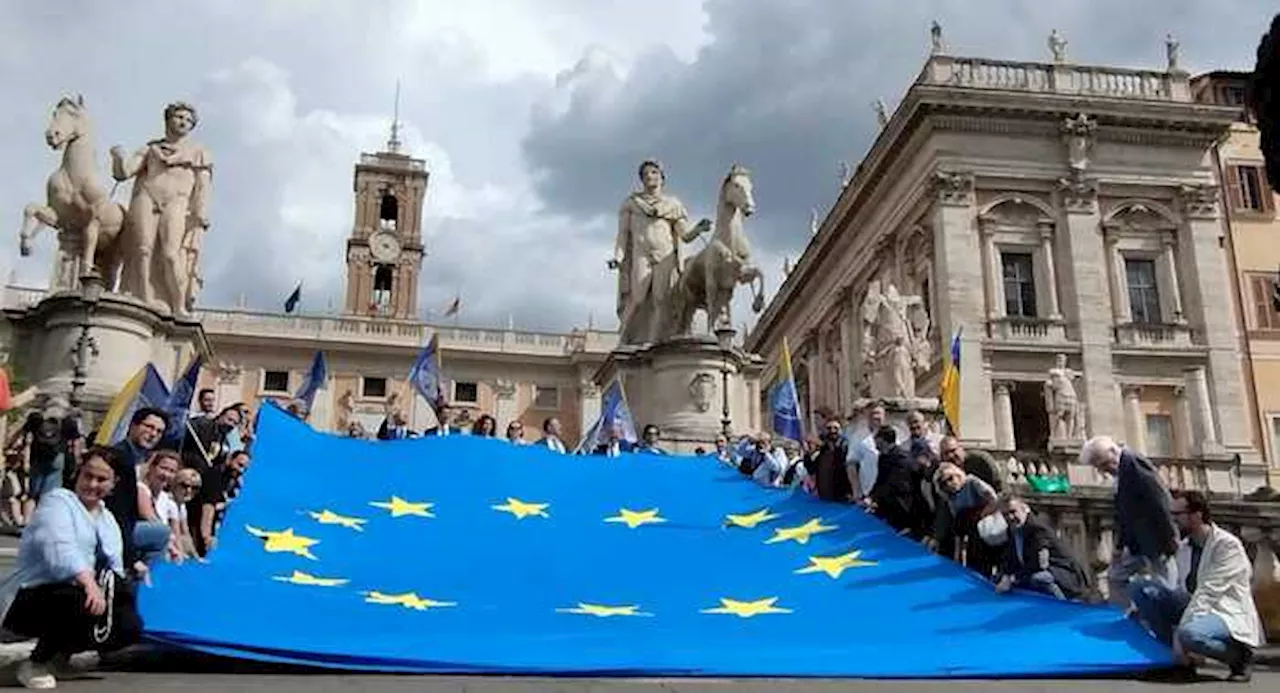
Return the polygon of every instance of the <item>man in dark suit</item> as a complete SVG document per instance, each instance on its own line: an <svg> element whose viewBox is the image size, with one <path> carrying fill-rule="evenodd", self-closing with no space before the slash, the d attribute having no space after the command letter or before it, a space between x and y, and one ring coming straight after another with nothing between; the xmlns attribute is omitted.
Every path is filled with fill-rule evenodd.
<svg viewBox="0 0 1280 693"><path fill-rule="evenodd" d="M163 437L169 421L168 415L161 409L146 407L137 410L132 417L125 438L112 447L118 455L112 460L117 480L110 495L105 500L106 506L115 518L120 530L123 546L122 554L125 566L134 566L140 555L135 539L134 531L138 521L138 489L137 468Z"/></svg>
<svg viewBox="0 0 1280 693"><path fill-rule="evenodd" d="M437 404L435 409L438 425L428 429L423 432L423 436L453 435L460 432L460 429L451 423L452 417L450 407L446 404L442 402Z"/></svg>
<svg viewBox="0 0 1280 693"><path fill-rule="evenodd" d="M558 418L554 417L550 417L545 419L542 425L543 437L534 443L536 446L540 446L561 454L565 454L567 450L561 438L561 424Z"/></svg>
<svg viewBox="0 0 1280 693"><path fill-rule="evenodd" d="M1054 596L1060 599L1080 599L1088 591L1088 577L1082 565L1065 547L1048 521L1033 514L1030 507L1020 498L1006 496L1001 498L999 506L1008 526L1008 539L1004 546L1004 553L997 583L997 591L1004 593L1015 586Z"/></svg>
<svg viewBox="0 0 1280 693"><path fill-rule="evenodd" d="M919 508L923 503L920 484L921 474L915 461L911 459L907 451L897 444L897 434L895 428L885 425L874 432L874 440L879 453L876 480L870 494L869 503L876 515L900 532L907 531L916 539L923 536L923 525Z"/></svg>
<svg viewBox="0 0 1280 693"><path fill-rule="evenodd" d="M606 435L606 439L594 448L592 455L615 457L622 453L635 451L635 444L625 439L622 424L615 422L610 427Z"/></svg>
<svg viewBox="0 0 1280 693"><path fill-rule="evenodd" d="M849 456L849 445L838 419L833 418L826 421L822 438L817 454L805 460L805 469L815 481L817 495L822 500L838 502L847 502L853 497L853 489L846 468L846 461Z"/></svg>
<svg viewBox="0 0 1280 693"><path fill-rule="evenodd" d="M1122 447L1109 437L1101 436L1088 440L1081 452L1081 462L1116 477L1115 502L1115 548L1108 573L1109 599L1123 608L1130 607L1130 580L1143 575L1173 589L1177 580L1176 554L1179 536L1171 511L1172 499L1154 464L1134 451Z"/></svg>

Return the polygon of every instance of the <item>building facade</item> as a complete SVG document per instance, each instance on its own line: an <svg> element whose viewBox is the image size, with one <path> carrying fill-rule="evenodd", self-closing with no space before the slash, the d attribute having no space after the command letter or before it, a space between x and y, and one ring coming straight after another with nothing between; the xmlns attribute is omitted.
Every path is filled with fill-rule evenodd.
<svg viewBox="0 0 1280 693"><path fill-rule="evenodd" d="M361 154L354 168L354 209L352 229L346 243L343 311L339 314L290 314L204 307L196 312L214 357L201 374L200 386L215 389L221 406L243 401L255 407L266 399L286 404L303 383L316 351L324 352L330 375L313 403L310 421L318 429L340 432L356 421L372 434L393 406L406 414L412 428L419 430L436 425L434 412L408 383L408 373L419 351L436 335L455 425L466 426L484 412L495 416L501 433L510 421L522 421L528 439L535 439L545 418L559 417L566 441L574 442L599 414L600 392L591 379L616 344L616 333L588 329L557 333L435 325L418 319L418 281L426 250L421 232L422 213L430 176L424 161L402 154L394 132L384 151ZM36 304L46 295L44 290L7 287L3 306L15 310ZM181 372L182 363L156 364L165 375Z"/></svg>
<svg viewBox="0 0 1280 693"><path fill-rule="evenodd" d="M1280 222L1276 218L1277 199L1266 178L1258 130L1244 104L1250 73L1220 71L1198 76L1191 81L1196 101L1235 109L1238 117L1214 152L1214 164L1222 190L1223 213L1231 230L1227 240L1236 297L1234 305L1239 325L1243 366L1250 395L1250 422L1256 446L1268 461L1274 478L1280 461L1280 317L1273 295L1280 270Z"/></svg>
<svg viewBox="0 0 1280 693"><path fill-rule="evenodd" d="M1236 123L1239 109L1197 102L1173 50L1168 70L1142 70L1076 65L1058 56L1048 64L931 55L749 337L747 345L776 367L784 338L791 344L803 409L811 416L823 406L849 417L872 375L865 351L869 328L861 312L869 287L895 286L904 295L919 297L930 317L926 335L935 358L917 373L916 393L937 394L943 354L955 334L961 335L959 436L969 445L1003 453L1030 465L1056 465L1078 485L1101 481L1049 450L1070 448L1089 435L1109 434L1158 460L1173 485L1252 490L1266 479L1256 443L1233 303L1233 276L1224 239L1228 229L1213 160L1215 145ZM1055 372L1071 391L1045 391ZM1071 420L1059 429L1064 398Z"/></svg>

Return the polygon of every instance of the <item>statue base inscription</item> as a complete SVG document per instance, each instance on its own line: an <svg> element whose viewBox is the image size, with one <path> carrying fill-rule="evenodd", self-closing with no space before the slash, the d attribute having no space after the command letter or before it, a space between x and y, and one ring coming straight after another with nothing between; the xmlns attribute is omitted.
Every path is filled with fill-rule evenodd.
<svg viewBox="0 0 1280 693"><path fill-rule="evenodd" d="M763 359L755 354L747 354L736 348L723 348L712 336L688 336L675 338L651 345L618 347L596 374L594 380L604 390L616 376L620 378L638 434L650 423L661 429L663 447L670 452L689 454L699 447L710 450L724 426L725 385L727 381L730 428L734 437L759 431L761 427L760 399Z"/></svg>
<svg viewBox="0 0 1280 693"><path fill-rule="evenodd" d="M87 303L78 291L61 291L50 295L34 306L8 315L14 329L15 355L26 378L37 387L42 397L70 400L77 377L77 361L82 367L81 409L98 416L104 413L112 399L137 371L150 361L170 387L196 352L210 355L211 351L200 322L193 319L177 319L132 297L113 293L104 293L93 303Z"/></svg>

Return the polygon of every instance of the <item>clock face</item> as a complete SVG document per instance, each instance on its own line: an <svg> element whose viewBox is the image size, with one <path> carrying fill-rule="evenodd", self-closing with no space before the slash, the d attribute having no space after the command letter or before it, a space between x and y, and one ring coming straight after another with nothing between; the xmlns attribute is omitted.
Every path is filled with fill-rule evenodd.
<svg viewBox="0 0 1280 693"><path fill-rule="evenodd" d="M383 232L379 232L371 236L369 242L370 250L373 257L378 260L383 262L394 260L400 253L400 245L398 239L392 234Z"/></svg>

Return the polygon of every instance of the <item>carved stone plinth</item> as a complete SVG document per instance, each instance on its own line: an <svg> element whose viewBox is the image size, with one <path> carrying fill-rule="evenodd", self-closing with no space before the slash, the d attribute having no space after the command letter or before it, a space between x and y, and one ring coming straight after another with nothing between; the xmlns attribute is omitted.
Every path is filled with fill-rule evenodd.
<svg viewBox="0 0 1280 693"><path fill-rule="evenodd" d="M677 337L654 345L618 347L595 374L594 381L601 389L607 388L615 376L620 377L638 434L646 424L658 424L662 433L662 446L671 452L690 453L697 447L710 448L723 427L725 370L727 374L729 413L734 436L758 431L761 427L759 405L763 360L757 355L744 353L737 348L725 349L712 337Z"/></svg>
<svg viewBox="0 0 1280 693"><path fill-rule="evenodd" d="M162 313L132 297L113 293L103 293L94 305L86 304L78 291L61 291L50 295L32 307L6 312L14 331L14 356L23 372L44 397L70 398L76 375L77 359L82 359L83 372L82 407L90 415L101 415L123 385L146 363L151 362L170 386L196 351L211 357L211 350L201 325L197 320L176 319L166 311ZM88 339L81 356L77 354L86 326Z"/></svg>
<svg viewBox="0 0 1280 693"><path fill-rule="evenodd" d="M947 431L945 417L938 398L917 398L887 398L883 399L865 398L855 400L848 428L850 435L859 439L871 434L866 424L866 415L873 406L880 405L885 408L885 422L897 431L899 443L908 439L909 433L907 422L908 415L914 411L923 415L928 436L936 443Z"/></svg>

